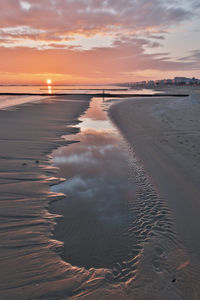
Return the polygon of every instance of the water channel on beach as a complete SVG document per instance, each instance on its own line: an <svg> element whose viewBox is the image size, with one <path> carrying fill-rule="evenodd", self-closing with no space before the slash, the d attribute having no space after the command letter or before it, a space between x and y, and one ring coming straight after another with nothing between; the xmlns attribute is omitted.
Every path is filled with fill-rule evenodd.
<svg viewBox="0 0 200 300"><path fill-rule="evenodd" d="M59 148L52 153L53 164L58 168L58 176L66 179L61 183L50 188L54 192L63 193L67 196L51 205L51 212L61 215L55 228L54 237L63 243L61 254L62 259L73 266L88 269L103 269L112 271L112 280L119 282L142 282L144 277L151 286L151 281L160 276L164 263L164 254L173 249L177 242L172 227L169 210L160 199L145 172L141 163L120 132L108 117L108 109L114 102L124 100L112 100L97 98L92 98L88 111L80 117L80 122L76 127L81 129L77 134L64 136L67 141L73 141L70 145Z"/></svg>
<svg viewBox="0 0 200 300"><path fill-rule="evenodd" d="M66 178L66 181L51 188L53 192L61 192L67 195L67 198L62 200L59 204L57 214L65 215L56 228L56 236L59 240L64 241L64 251L62 255L65 260L77 266L92 267L112 267L114 263L124 260L131 251L131 242L127 234L129 228L130 216L128 209L129 202L135 197L135 185L130 179L130 175L129 158L130 154L118 131L107 117L107 109L111 103L98 98L93 98L89 109L80 119L80 132L73 136L66 136L66 139L71 139L79 142L57 149L53 154L53 160L55 165L59 167L59 176Z"/></svg>

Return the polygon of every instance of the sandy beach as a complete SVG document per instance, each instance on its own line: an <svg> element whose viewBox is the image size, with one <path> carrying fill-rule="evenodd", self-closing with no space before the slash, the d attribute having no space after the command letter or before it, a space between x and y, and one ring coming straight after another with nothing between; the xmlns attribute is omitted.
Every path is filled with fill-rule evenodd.
<svg viewBox="0 0 200 300"><path fill-rule="evenodd" d="M121 100L93 98L89 95L81 95L49 97L39 101L5 109L0 111L0 125L1 193L0 199L1 211L0 218L1 226L0 235L1 299L33 300L82 299L131 299L150 300L187 299L198 300L199 290L199 202L199 117L200 103L199 92L193 90L190 97L149 97L129 98Z"/></svg>
<svg viewBox="0 0 200 300"><path fill-rule="evenodd" d="M179 99L171 98L161 99L128 99L124 102L112 106L110 110L110 115L113 120L136 153L145 169L152 181L163 201L170 209L177 234L179 239L184 246L188 256L185 268L188 269L192 264L193 272L193 278L189 278L185 281L199 281L198 276L200 268L199 262L200 256L200 242L199 238L200 234L200 174L200 123L199 119L200 109L200 90L192 88L186 90L191 96ZM183 299L198 299L199 290L194 290L188 297L183 294Z"/></svg>
<svg viewBox="0 0 200 300"><path fill-rule="evenodd" d="M53 240L52 235L53 228L56 221L56 216L49 213L48 209L50 202L59 199L59 194L50 192L49 185L60 182L56 175L56 169L51 166L49 155L53 149L68 143L61 138L62 134L72 134L75 130L72 126L78 123L78 116L88 108L90 97L69 96L71 97L50 98L20 106L12 107L0 111L0 180L1 185L0 204L1 208L0 219L1 226L0 235L0 266L1 270L0 281L0 299L4 300L9 299L47 299L49 294L55 295L61 286L67 286L60 279L57 285L57 279L68 278L63 275L67 272L65 264L61 261L55 250L61 246L58 241ZM48 299L57 299L56 295ZM78 280L82 280L81 273ZM68 287L71 284L67 280Z"/></svg>

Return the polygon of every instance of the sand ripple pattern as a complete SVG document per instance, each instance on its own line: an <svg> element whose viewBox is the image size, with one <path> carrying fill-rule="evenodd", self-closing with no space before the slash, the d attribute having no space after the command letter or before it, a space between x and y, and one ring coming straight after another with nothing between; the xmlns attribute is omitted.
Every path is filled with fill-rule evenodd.
<svg viewBox="0 0 200 300"><path fill-rule="evenodd" d="M125 282L135 278L141 261L145 246L145 245L153 243L154 240L165 240L165 246L170 244L173 249L179 243L174 230L173 220L169 209L163 202L144 169L142 164L136 156L132 148L130 148L130 154L129 158L130 168L130 180L133 180L136 185L136 193L137 197L133 201L129 201L128 206L130 214L129 228L127 233L132 242L132 250L129 254L127 259L120 264L119 262L113 269L115 280ZM157 247L158 256L164 252L163 248ZM153 267L159 272L159 267L155 263Z"/></svg>

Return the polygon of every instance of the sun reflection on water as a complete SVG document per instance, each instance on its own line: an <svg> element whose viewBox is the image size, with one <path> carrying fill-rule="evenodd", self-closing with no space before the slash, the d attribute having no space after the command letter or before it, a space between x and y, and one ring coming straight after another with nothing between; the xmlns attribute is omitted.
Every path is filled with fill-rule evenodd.
<svg viewBox="0 0 200 300"><path fill-rule="evenodd" d="M48 94L52 94L52 87L50 86L48 86Z"/></svg>

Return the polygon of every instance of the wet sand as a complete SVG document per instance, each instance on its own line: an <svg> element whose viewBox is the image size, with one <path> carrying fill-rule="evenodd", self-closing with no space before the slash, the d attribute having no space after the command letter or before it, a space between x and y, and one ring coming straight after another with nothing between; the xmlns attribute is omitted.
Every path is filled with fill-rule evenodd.
<svg viewBox="0 0 200 300"><path fill-rule="evenodd" d="M58 299L59 290L71 285L67 275L68 269L55 251L62 245L53 239L52 233L57 217L47 212L50 202L60 198L59 194L50 192L49 185L60 182L56 175L56 169L51 166L49 155L53 149L68 143L61 138L62 134L71 134L78 131L71 127L78 123L78 116L88 108L90 97L69 96L65 97L44 99L40 102L13 107L0 111L0 186L1 190L0 197L0 268L1 272L0 279L0 299L4 300L9 299ZM73 269L72 272L79 274L79 278L72 283L79 285L83 278L82 271ZM71 273L70 280L74 277ZM67 284L62 281L66 280Z"/></svg>
<svg viewBox="0 0 200 300"><path fill-rule="evenodd" d="M182 245L182 241L186 245L186 238L179 241L174 225L178 228L177 212L165 197L164 190L155 179L160 176L160 166L155 164L158 153L163 161L165 156L162 151L170 152L163 141L163 133L174 144L171 128L166 135L164 130L169 124L162 115L171 116L171 101L176 104L178 116L181 105L189 114L189 106L185 99L136 98L117 104L111 108L111 115L131 146L122 138L122 143L109 131L105 137L102 131L98 132L98 120L105 120L105 126L109 125L103 109L97 115L97 108L88 112L86 125L90 126L92 117L98 133L86 130L86 134L79 133L78 119L90 106L90 95L86 96L81 95L44 99L40 102L0 111L0 172L1 188L0 203L1 207L0 220L1 225L0 236L0 265L1 269L0 286L0 299L5 300L47 299L51 300L64 299L152 299L156 300L181 299L198 299L199 269L194 267L191 256L197 256L194 242L188 254ZM64 165L60 164L59 169L53 166L52 151L57 148L61 155L58 159L64 160ZM194 100L193 114L197 114L198 101ZM154 137L157 141L156 147L160 149L154 157ZM194 149L195 138L187 138L192 144L190 148ZM169 169L179 172L174 162ZM127 146L130 153L130 158L127 162ZM62 134L69 136L65 140L61 138ZM176 176L176 185L182 173ZM171 179L165 180L160 180L163 185ZM73 143L77 135L79 143ZM75 156L76 167L72 165ZM159 123L166 125L160 129ZM147 112L150 119L150 124L147 118ZM179 200L177 205L183 205ZM168 195L174 194L169 190ZM185 118L185 111L181 116ZM175 153L175 158L180 156Z"/></svg>

